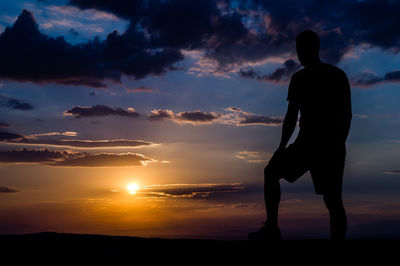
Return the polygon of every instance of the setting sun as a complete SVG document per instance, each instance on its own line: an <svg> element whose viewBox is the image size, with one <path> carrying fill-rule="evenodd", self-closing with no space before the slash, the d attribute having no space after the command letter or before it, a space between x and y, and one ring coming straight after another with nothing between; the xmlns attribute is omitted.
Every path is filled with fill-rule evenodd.
<svg viewBox="0 0 400 266"><path fill-rule="evenodd" d="M133 183L132 183L128 185L127 188L128 192L132 195L136 194L139 189L139 186L137 184Z"/></svg>

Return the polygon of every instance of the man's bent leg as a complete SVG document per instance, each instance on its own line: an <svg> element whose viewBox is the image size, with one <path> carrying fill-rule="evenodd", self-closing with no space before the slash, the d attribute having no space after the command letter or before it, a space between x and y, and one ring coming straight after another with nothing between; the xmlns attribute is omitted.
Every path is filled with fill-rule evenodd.
<svg viewBox="0 0 400 266"><path fill-rule="evenodd" d="M347 228L347 219L345 209L343 205L342 197L339 193L335 195L331 193L326 193L328 194L324 194L324 201L329 212L330 218L330 222L331 240L341 240L345 239Z"/></svg>
<svg viewBox="0 0 400 266"><path fill-rule="evenodd" d="M281 192L279 180L276 173L270 165L267 165L264 170L264 197L267 215L267 221L270 226L274 227L278 227L278 213L279 205L281 198Z"/></svg>

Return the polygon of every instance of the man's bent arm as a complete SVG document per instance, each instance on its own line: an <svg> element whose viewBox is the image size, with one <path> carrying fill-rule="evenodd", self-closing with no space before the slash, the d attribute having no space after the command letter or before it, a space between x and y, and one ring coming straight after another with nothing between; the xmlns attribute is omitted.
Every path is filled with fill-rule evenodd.
<svg viewBox="0 0 400 266"><path fill-rule="evenodd" d="M299 105L292 101L289 101L288 110L287 108L287 113L286 113L282 128L282 132L281 141L279 145L278 150L286 148L287 144L291 137L295 129L297 121L299 109Z"/></svg>

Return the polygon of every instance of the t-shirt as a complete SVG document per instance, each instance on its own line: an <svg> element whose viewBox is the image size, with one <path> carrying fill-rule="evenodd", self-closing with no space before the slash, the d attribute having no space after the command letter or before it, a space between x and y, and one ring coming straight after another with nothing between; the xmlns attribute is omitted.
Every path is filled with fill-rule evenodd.
<svg viewBox="0 0 400 266"><path fill-rule="evenodd" d="M343 136L349 116L351 118L351 96L349 83L346 74L340 69L334 66L324 63L320 63L313 66L304 68L293 74L289 86L287 100L295 103L299 105L300 113L300 120L299 124L300 128L298 139L303 140L311 144L319 144L324 143L336 145L344 142Z"/></svg>

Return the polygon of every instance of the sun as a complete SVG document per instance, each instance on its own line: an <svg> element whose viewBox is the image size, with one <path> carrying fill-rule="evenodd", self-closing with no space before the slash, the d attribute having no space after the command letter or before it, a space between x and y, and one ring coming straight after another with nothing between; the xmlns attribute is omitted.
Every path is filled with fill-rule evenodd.
<svg viewBox="0 0 400 266"><path fill-rule="evenodd" d="M139 189L139 188L138 184L134 183L132 183L128 185L127 188L128 192L132 195L136 194Z"/></svg>

